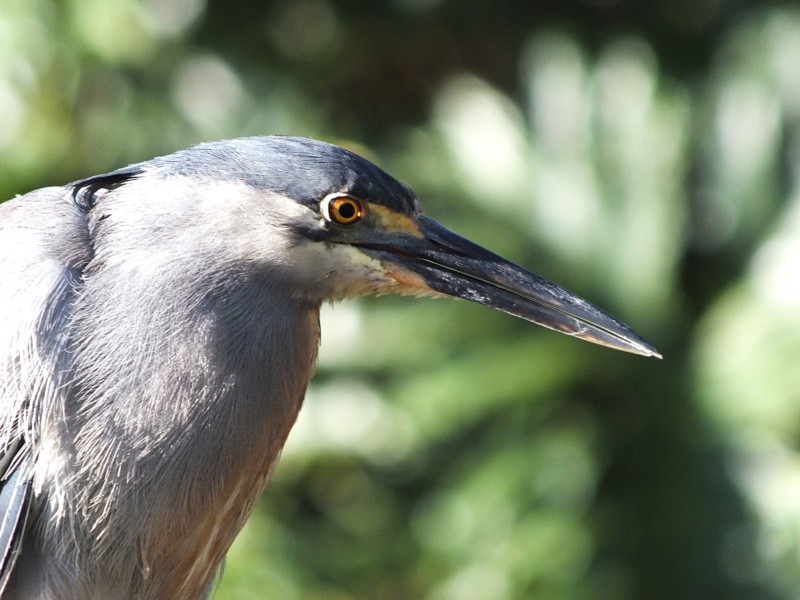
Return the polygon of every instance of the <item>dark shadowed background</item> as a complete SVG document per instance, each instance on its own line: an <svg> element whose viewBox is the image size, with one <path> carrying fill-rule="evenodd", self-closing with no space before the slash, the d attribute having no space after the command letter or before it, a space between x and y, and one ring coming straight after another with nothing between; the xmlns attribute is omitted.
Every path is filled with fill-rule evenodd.
<svg viewBox="0 0 800 600"><path fill-rule="evenodd" d="M800 595L800 4L748 0L360 0L0 0L0 197L94 174L205 140L270 132L312 136L356 149L414 187L432 217L590 299L629 323L664 352L663 362L610 352L464 302L387 298L352 301L325 308L319 368L297 425L260 507L232 549L217 600L264 598L293 600L790 599Z"/></svg>

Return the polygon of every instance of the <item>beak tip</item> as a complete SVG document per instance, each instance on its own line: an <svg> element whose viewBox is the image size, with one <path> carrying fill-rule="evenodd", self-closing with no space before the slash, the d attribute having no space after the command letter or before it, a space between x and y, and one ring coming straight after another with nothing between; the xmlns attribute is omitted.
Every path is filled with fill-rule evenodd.
<svg viewBox="0 0 800 600"><path fill-rule="evenodd" d="M663 359L662 354L653 346L642 340L631 345L628 349L628 351L645 357L652 357L658 359Z"/></svg>
<svg viewBox="0 0 800 600"><path fill-rule="evenodd" d="M663 358L662 354L655 350L656 349L651 349L645 354L641 354L646 357L650 357L661 360Z"/></svg>

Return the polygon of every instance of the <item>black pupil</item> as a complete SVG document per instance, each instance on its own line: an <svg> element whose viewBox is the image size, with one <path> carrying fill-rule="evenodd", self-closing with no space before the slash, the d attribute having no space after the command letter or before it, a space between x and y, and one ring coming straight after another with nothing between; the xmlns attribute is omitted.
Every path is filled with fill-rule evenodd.
<svg viewBox="0 0 800 600"><path fill-rule="evenodd" d="M352 202L342 202L338 208L338 212L341 218L345 220L350 220L356 216L356 208Z"/></svg>

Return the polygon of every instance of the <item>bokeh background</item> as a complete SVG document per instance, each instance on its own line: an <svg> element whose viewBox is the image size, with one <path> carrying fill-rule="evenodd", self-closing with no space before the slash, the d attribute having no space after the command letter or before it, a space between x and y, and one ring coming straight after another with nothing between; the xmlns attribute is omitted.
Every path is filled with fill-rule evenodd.
<svg viewBox="0 0 800 600"><path fill-rule="evenodd" d="M346 302L323 310L323 341L317 375L270 487L233 549L215 598L309 600L800 599L800 4L753 0L281 0L0 0L0 195L5 198L48 184L60 184L209 139L269 133L314 136L356 149L415 187L432 217L589 298L631 324L664 352L663 362L592 347L466 302L382 298Z"/></svg>

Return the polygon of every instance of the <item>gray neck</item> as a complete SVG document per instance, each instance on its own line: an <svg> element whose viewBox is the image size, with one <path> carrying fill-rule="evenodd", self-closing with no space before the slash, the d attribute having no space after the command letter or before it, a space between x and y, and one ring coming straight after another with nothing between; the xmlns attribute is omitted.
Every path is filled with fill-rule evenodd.
<svg viewBox="0 0 800 600"><path fill-rule="evenodd" d="M64 388L65 414L53 414L49 425L56 432L59 465L49 467L62 497L48 499L39 522L44 553L63 557L62 570L88 574L83 582L58 581L56 585L82 587L87 598L99 592L106 598L117 598L115 585L142 598L196 598L202 593L265 484L271 468L296 417L311 373L319 339L318 305L292 299L276 274L233 260L221 266L219 261L165 255L163 262L97 262L96 270L90 273L75 304L71 326L75 339L88 340L71 348L73 379ZM76 570L69 563L85 561L91 562ZM78 507L67 511L69 522L59 506Z"/></svg>

